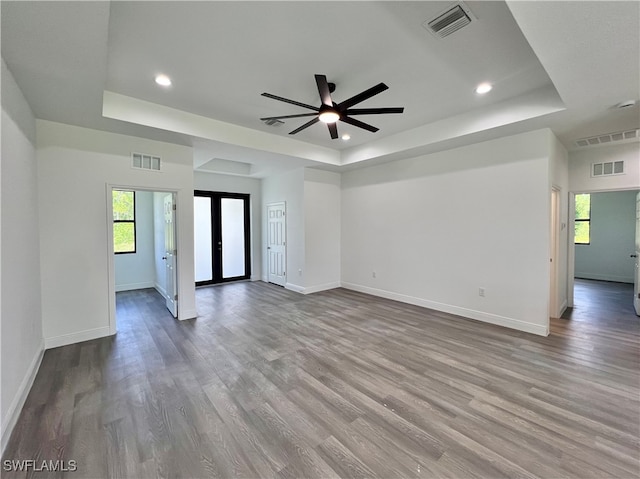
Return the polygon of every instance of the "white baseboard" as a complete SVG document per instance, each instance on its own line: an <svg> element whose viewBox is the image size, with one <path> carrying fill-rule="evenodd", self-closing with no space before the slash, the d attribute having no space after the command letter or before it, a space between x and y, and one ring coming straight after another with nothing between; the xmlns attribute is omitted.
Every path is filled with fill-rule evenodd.
<svg viewBox="0 0 640 479"><path fill-rule="evenodd" d="M261 279L260 275L252 275L251 274L250 279L251 282L260 281Z"/></svg>
<svg viewBox="0 0 640 479"><path fill-rule="evenodd" d="M303 289L302 293L306 295L307 294L309 294L327 290L338 288L342 285L341 284L340 282L334 282L330 283L327 283L319 285L307 287L303 288Z"/></svg>
<svg viewBox="0 0 640 479"><path fill-rule="evenodd" d="M45 349L44 340L40 345L30 364L24 377L10 405L4 418L1 419L3 424L1 441L1 451L0 455L4 455L5 449L9 441L12 432L17 422L27 397L30 391L42 361Z"/></svg>
<svg viewBox="0 0 640 479"><path fill-rule="evenodd" d="M304 287L291 283L287 283L289 282L285 283L285 288L292 291L300 293L303 293L304 291Z"/></svg>
<svg viewBox="0 0 640 479"><path fill-rule="evenodd" d="M575 278L580 279L585 279L605 281L625 283L633 283L635 278L631 277L627 277L615 275L611 275L596 273L583 273L575 272Z"/></svg>
<svg viewBox="0 0 640 479"><path fill-rule="evenodd" d="M548 327L519 320L489 313L446 304L415 297L346 282L342 282L341 286L348 289L402 302L440 311L509 328L542 336L548 336L549 332Z"/></svg>
<svg viewBox="0 0 640 479"><path fill-rule="evenodd" d="M45 349L49 349L91 340L112 335L108 326L68 334L45 338Z"/></svg>
<svg viewBox="0 0 640 479"><path fill-rule="evenodd" d="M115 285L115 291L117 292L135 290L139 289L154 288L155 286L154 282L147 282L133 283L127 284Z"/></svg>
<svg viewBox="0 0 640 479"><path fill-rule="evenodd" d="M153 286L165 299L167 295L166 293L166 290L159 285L158 283L154 283Z"/></svg>
<svg viewBox="0 0 640 479"><path fill-rule="evenodd" d="M568 306L567 300L566 298L560 306L558 314L558 318L559 318L563 315L566 310Z"/></svg>
<svg viewBox="0 0 640 479"><path fill-rule="evenodd" d="M261 280L266 283L268 283L268 276L266 275L262 275Z"/></svg>

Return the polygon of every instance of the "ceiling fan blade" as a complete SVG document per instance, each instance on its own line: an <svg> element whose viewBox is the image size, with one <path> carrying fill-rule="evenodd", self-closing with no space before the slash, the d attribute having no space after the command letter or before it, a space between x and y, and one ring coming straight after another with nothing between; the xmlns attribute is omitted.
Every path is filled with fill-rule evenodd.
<svg viewBox="0 0 640 479"><path fill-rule="evenodd" d="M388 86L383 83L378 84L342 102L338 106L342 112L343 111L351 106L352 106L374 96L388 89Z"/></svg>
<svg viewBox="0 0 640 479"><path fill-rule="evenodd" d="M336 123L327 123L328 128L332 139L337 139L338 137L337 127Z"/></svg>
<svg viewBox="0 0 640 479"><path fill-rule="evenodd" d="M320 75L316 74L315 78L318 90L322 103L327 106L332 107L333 103L331 97L328 83L325 75Z"/></svg>
<svg viewBox="0 0 640 479"><path fill-rule="evenodd" d="M295 134L311 126L319 121L319 120L317 117L306 123L300 127L294 130L289 133L291 135Z"/></svg>
<svg viewBox="0 0 640 479"><path fill-rule="evenodd" d="M295 118L312 116L316 116L318 114L316 113L306 113L302 114L298 114L281 116L268 117L260 118L261 121L268 120L275 120L282 119Z"/></svg>
<svg viewBox="0 0 640 479"><path fill-rule="evenodd" d="M311 105L306 104L292 100L277 96L272 94L266 93L262 93L261 95L266 97L269 98L281 101L298 106L316 111L319 111L319 108Z"/></svg>
<svg viewBox="0 0 640 479"><path fill-rule="evenodd" d="M344 122L363 129L367 130L371 132L377 132L379 129L373 126L355 119L351 118L347 116L342 116L339 120Z"/></svg>
<svg viewBox="0 0 640 479"><path fill-rule="evenodd" d="M378 114L382 114L403 113L404 109L403 107L386 107L384 108L376 108L354 109L349 109L343 112L343 114L348 115L361 115Z"/></svg>

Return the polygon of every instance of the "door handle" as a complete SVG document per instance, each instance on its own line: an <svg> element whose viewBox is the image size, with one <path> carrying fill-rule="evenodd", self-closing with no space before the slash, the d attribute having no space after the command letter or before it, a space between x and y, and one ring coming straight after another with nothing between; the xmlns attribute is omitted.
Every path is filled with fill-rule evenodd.
<svg viewBox="0 0 640 479"><path fill-rule="evenodd" d="M163 255L162 260L166 260L167 258L168 257L164 256Z"/></svg>
<svg viewBox="0 0 640 479"><path fill-rule="evenodd" d="M633 258L637 258L637 255L635 254L631 254L630 257Z"/></svg>

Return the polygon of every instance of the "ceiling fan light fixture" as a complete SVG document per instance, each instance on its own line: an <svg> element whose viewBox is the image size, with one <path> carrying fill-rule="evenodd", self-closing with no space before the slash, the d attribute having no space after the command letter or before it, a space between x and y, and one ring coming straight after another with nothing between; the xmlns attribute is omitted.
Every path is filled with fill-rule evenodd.
<svg viewBox="0 0 640 479"><path fill-rule="evenodd" d="M348 133L344 133L346 134L343 134L341 138L343 139L341 140L347 141L351 139L351 137Z"/></svg>
<svg viewBox="0 0 640 479"><path fill-rule="evenodd" d="M319 115L318 119L323 122L326 123L333 123L337 122L340 118L339 114L333 110L326 110L319 114Z"/></svg>

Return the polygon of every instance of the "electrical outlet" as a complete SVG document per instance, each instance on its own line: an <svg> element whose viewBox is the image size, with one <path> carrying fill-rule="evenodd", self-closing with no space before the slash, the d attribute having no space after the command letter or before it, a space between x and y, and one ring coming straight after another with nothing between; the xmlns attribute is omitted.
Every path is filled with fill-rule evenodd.
<svg viewBox="0 0 640 479"><path fill-rule="evenodd" d="M485 297L485 289L484 287L481 287L478 289L478 293L480 297Z"/></svg>
<svg viewBox="0 0 640 479"><path fill-rule="evenodd" d="M302 269L299 269L298 272L299 276L303 275L302 274Z"/></svg>
<svg viewBox="0 0 640 479"><path fill-rule="evenodd" d="M372 277L375 278L376 278L376 273L374 270L372 273Z"/></svg>

